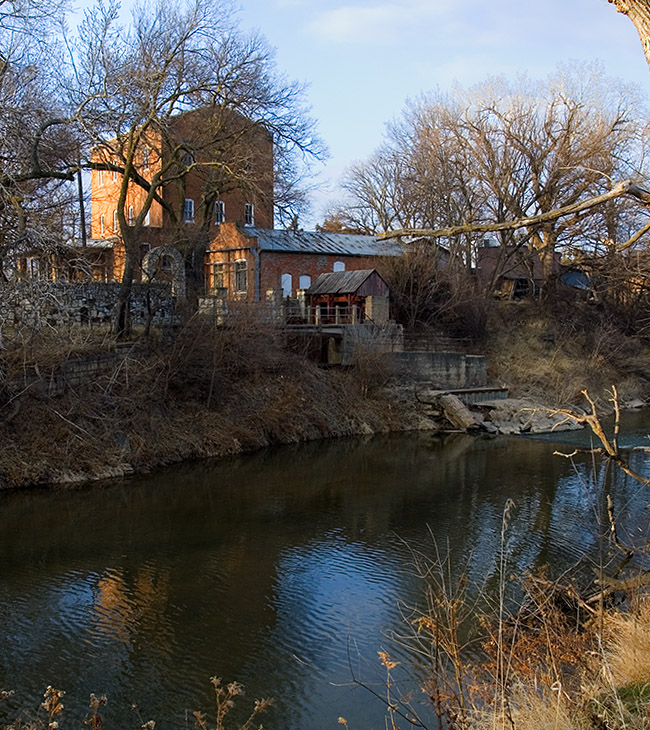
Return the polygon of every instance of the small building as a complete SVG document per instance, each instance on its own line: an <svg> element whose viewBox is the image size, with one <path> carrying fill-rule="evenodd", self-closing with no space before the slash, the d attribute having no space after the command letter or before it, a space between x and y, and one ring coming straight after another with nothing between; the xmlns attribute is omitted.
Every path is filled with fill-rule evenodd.
<svg viewBox="0 0 650 730"><path fill-rule="evenodd" d="M525 246L502 246L484 245L477 248L476 272L478 283L483 291L496 293L503 300L515 300L538 295L546 279L540 255L536 249ZM561 272L559 252L554 252L552 262L552 274L556 276Z"/></svg>
<svg viewBox="0 0 650 730"><path fill-rule="evenodd" d="M378 324L385 324L389 317L389 286L374 268L350 271L321 274L305 293L316 324L354 324L370 320Z"/></svg>

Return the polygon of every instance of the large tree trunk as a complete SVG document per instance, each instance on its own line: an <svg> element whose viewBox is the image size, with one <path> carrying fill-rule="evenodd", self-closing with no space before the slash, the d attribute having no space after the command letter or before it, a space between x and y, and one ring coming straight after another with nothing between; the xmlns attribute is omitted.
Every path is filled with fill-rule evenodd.
<svg viewBox="0 0 650 730"><path fill-rule="evenodd" d="M649 66L650 66L650 0L609 0L610 3L615 5L617 11L627 16L635 26L639 35L644 53Z"/></svg>

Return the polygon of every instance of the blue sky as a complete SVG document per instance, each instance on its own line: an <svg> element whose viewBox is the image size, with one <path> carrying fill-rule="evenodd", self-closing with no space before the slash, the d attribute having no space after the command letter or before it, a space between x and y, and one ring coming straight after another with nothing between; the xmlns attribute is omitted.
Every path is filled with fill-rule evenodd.
<svg viewBox="0 0 650 730"><path fill-rule="evenodd" d="M323 138L332 154L321 175L331 189L318 195L311 224L322 218L322 206L336 196L336 185L342 171L351 161L366 158L381 141L386 122L400 114L407 100L433 88L450 89L456 81L466 86L498 73L513 77L524 71L531 77L542 77L553 71L557 63L573 60L602 61L606 73L641 85L647 95L650 91L650 75L634 25L604 0L361 0L242 0L241 20L244 27L258 27L277 49L278 64L289 76L310 82L309 99Z"/></svg>
<svg viewBox="0 0 650 730"><path fill-rule="evenodd" d="M320 178L325 188L315 196L313 215L300 223L307 228L322 220L324 207L337 197L336 187L342 171L353 161L366 158L381 141L386 122L400 114L407 99L436 88L450 89L456 81L465 87L497 73L512 77L523 72L536 79L552 72L559 62L601 60L605 73L639 85L650 96L650 75L634 25L605 0L239 0L241 27L259 29L277 50L278 66L289 78L309 82L308 99L321 136L330 149L330 159L321 168Z"/></svg>

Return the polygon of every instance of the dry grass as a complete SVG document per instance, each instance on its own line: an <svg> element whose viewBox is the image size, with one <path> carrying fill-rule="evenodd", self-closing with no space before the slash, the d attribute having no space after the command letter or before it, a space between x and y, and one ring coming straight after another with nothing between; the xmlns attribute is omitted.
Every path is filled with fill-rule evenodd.
<svg viewBox="0 0 650 730"><path fill-rule="evenodd" d="M490 378L511 388L515 395L533 397L551 405L559 406L580 402L580 392L586 388L598 399L606 392L612 382L617 382L622 400L650 395L650 349L645 341L640 338L623 334L614 323L586 304L573 304L561 313L550 311L533 302L521 302L492 307L486 351Z"/></svg>
<svg viewBox="0 0 650 730"><path fill-rule="evenodd" d="M217 327L202 318L194 318L171 341L139 343L132 352L122 353L96 374L52 397L50 389L51 376L79 350L76 340L54 344L47 338L35 339L20 353L16 350L9 372L18 379L8 391L0 388L0 486L22 486L114 476L190 459L225 456L274 444L291 443L325 437L393 430L408 427L410 414L402 407L387 401L375 388L378 369L352 369L346 372L323 370L285 349L281 335L252 308L244 308L230 318L228 327ZM96 343L87 342L87 353L103 352ZM28 371L31 381L26 389L22 377Z"/></svg>
<svg viewBox="0 0 650 730"><path fill-rule="evenodd" d="M624 687L632 685L650 683L650 600L645 599L640 601L635 609L627 613L616 613L608 615L606 624L607 632L607 649L605 657L611 681L615 687Z"/></svg>
<svg viewBox="0 0 650 730"><path fill-rule="evenodd" d="M197 711L193 712L195 730L252 730L260 715L266 712L273 705L273 700L269 698L254 701L253 706L243 723L235 721L232 715L238 698L244 694L243 686L236 682L224 685L219 677L212 677L210 681L215 691L215 713ZM43 701L35 711L25 710L9 725L4 726L4 730L58 730L64 715L64 698L65 692L48 686L43 695ZM100 711L108 702L106 695L90 694L89 711L82 720L82 725L94 730L101 730L104 721ZM154 730L157 721L152 720L144 721L139 712L137 705L132 705L132 709L137 715L139 722L133 724L140 726L140 730ZM14 692L0 691L0 701L8 699ZM259 730L263 727L260 723Z"/></svg>
<svg viewBox="0 0 650 730"><path fill-rule="evenodd" d="M422 574L428 583L428 609L415 620L416 635L411 637L411 648L428 662L428 677L422 686L437 714L439 727L455 730L646 730L650 725L650 598L643 596L630 597L634 609L600 612L587 604L574 586L561 585L542 578L526 579L524 597L514 613L503 612L499 601L486 611L483 598L469 605L464 579L450 584L445 561L438 562ZM478 644L483 658L476 660ZM474 646L470 659L467 651Z"/></svg>

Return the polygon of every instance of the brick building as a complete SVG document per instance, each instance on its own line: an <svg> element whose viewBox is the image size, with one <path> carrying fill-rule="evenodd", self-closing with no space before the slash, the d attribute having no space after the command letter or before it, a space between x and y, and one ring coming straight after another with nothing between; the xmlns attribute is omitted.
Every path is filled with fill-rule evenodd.
<svg viewBox="0 0 650 730"><path fill-rule="evenodd" d="M375 268L380 257L403 255L403 251L400 245L392 241L379 240L373 236L334 233L279 230L253 227L241 228L231 223L223 223L211 244L206 256L206 291L211 294L225 287L229 298L251 301L262 301L268 291L281 289L284 297L295 297L297 290L306 290L323 273Z"/></svg>
<svg viewBox="0 0 650 730"><path fill-rule="evenodd" d="M205 290L206 294L226 293L228 298L255 301L263 300L269 290L282 290L284 296L295 296L298 289L307 289L321 273L376 268L377 257L402 255L402 248L394 242L380 241L371 236L297 231L277 231L273 229L273 145L271 136L263 126L253 124L231 112L216 124L210 115L218 113L215 109L201 109L174 117L169 135L163 140L160 133L150 132L146 142L136 156L136 172L148 180L164 171L172 178L175 164L182 173L175 182L160 188L161 198L175 211L174 215L155 201L144 221L140 236L141 262L151 249L167 245L176 248L184 255L190 250L205 250ZM118 205L122 180L120 174L111 170L93 170L91 176L91 239L109 242L113 257L111 280L121 280L124 269L124 248L119 236ZM146 191L140 186L130 182L126 195L125 212L127 223L133 223L143 207ZM219 125L239 139L236 146L219 148L205 130ZM117 152L119 141L114 140L94 153L94 161L118 165ZM226 166L226 155L235 155L237 159L228 163L228 175L222 172L223 188L219 184L219 169ZM159 271L163 278L171 263L163 256ZM192 249L191 242L200 240L202 244Z"/></svg>
<svg viewBox="0 0 650 730"><path fill-rule="evenodd" d="M273 225L273 139L265 128L251 123L236 113L206 108L181 114L171 120L164 139L160 132L150 131L136 155L136 173L150 181L156 174L166 177L170 182L159 188L159 194L172 213L155 200L144 219L141 237L141 259L149 249L164 245L185 248L188 241L201 237L209 241L218 233L220 225L227 221L243 227L258 225L268 227ZM119 281L123 275L124 250L120 235L118 209L122 178L118 171L93 169L91 173L91 239L96 240L111 240L114 256L112 278ZM146 192L143 187L132 182L128 185L124 210L127 225L132 225L143 208ZM120 140L113 140L92 153L92 161L120 167L119 151Z"/></svg>

